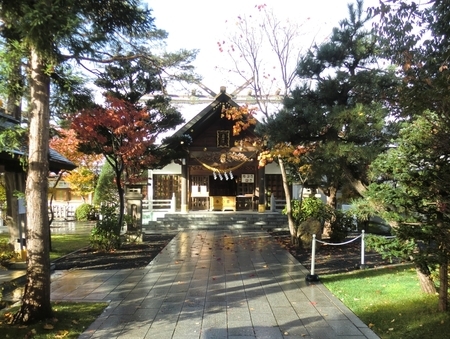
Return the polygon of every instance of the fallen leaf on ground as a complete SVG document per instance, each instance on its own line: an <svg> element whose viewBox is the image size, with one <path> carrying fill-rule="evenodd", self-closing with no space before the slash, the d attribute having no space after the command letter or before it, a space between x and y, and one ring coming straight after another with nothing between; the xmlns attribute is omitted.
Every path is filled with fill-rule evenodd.
<svg viewBox="0 0 450 339"><path fill-rule="evenodd" d="M66 330L62 331L58 331L55 335L55 338L59 339L62 338L66 337L66 336L70 333Z"/></svg>

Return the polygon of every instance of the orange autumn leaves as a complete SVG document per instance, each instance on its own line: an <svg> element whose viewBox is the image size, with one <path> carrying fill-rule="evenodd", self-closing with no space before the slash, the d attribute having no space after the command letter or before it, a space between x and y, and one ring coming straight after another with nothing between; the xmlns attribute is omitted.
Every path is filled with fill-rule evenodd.
<svg viewBox="0 0 450 339"><path fill-rule="evenodd" d="M246 105L238 107L223 108L222 112L221 117L230 120L234 121L233 130L233 136L237 136L243 131L249 128L250 126L255 125L257 121L254 116L256 111L256 107L249 107Z"/></svg>
<svg viewBox="0 0 450 339"><path fill-rule="evenodd" d="M96 172L103 160L103 155L91 154L85 154L78 150L79 141L74 130L68 130L61 129L57 130L58 135L50 139L50 147L55 150L75 164L77 168L69 173L64 175L64 181L68 182L74 194L78 195L85 199L88 195L94 191L95 187Z"/></svg>

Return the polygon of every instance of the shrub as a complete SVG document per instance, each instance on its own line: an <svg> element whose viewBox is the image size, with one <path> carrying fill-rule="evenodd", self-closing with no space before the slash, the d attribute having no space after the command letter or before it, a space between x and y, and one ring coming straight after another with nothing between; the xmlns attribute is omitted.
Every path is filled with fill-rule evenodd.
<svg viewBox="0 0 450 339"><path fill-rule="evenodd" d="M76 220L81 221L95 220L96 218L96 210L94 206L86 203L85 204L81 204L75 211L75 216Z"/></svg>
<svg viewBox="0 0 450 339"><path fill-rule="evenodd" d="M294 222L298 229L299 234L302 236L310 231L304 229L300 229L300 225L306 225L305 221L315 220L319 221L322 227L328 222L330 233L330 242L340 242L344 240L348 234L348 232L353 226L353 215L332 208L326 204L321 199L314 197L309 197L302 200L292 200L292 214Z"/></svg>
<svg viewBox="0 0 450 339"><path fill-rule="evenodd" d="M395 237L391 237L387 238L383 236L369 234L365 236L365 241L366 249L374 251L381 255L383 259L388 259L392 263L394 258L399 258L407 260L411 257L416 249L416 245L414 241L402 241Z"/></svg>
<svg viewBox="0 0 450 339"><path fill-rule="evenodd" d="M13 245L9 244L7 239L0 239L0 266L6 266L12 259L16 258L17 255L15 251Z"/></svg>
<svg viewBox="0 0 450 339"><path fill-rule="evenodd" d="M292 212L292 216L297 227L303 222L309 219L315 219L319 221L322 225L331 218L332 214L331 208L327 205L320 199L315 197L309 197L301 200L292 200L291 205ZM283 214L287 211L283 210Z"/></svg>
<svg viewBox="0 0 450 339"><path fill-rule="evenodd" d="M347 237L349 230L352 230L354 220L352 215L348 213L344 212L340 210L333 210L333 216L330 223L330 231L329 235L330 237L330 241L336 243L342 242Z"/></svg>
<svg viewBox="0 0 450 339"><path fill-rule="evenodd" d="M92 247L98 250L109 251L119 248L121 244L121 240L120 235L121 225L119 225L119 220L117 212L117 208L114 206L102 206L100 213L102 217L97 222L91 233L91 239L90 239Z"/></svg>

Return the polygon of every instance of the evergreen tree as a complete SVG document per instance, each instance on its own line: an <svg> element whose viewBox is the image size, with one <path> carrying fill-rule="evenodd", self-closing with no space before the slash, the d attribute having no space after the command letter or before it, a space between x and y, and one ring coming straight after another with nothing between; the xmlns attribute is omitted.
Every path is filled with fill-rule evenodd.
<svg viewBox="0 0 450 339"><path fill-rule="evenodd" d="M450 137L450 123L442 124L442 119L435 113L427 111L412 122L408 121L403 124L399 138L395 140L396 147L378 156L371 166L371 176L372 182L366 193L367 202L371 205L374 210L393 225L393 231L400 243L407 244L412 242L416 243L416 250L410 254L416 266L420 283L423 291L434 294L436 289L431 278L431 272L433 267L439 266L439 309L444 312L447 308L448 294L448 267L450 251L450 222L449 218L450 194L450 154L448 144Z"/></svg>
<svg viewBox="0 0 450 339"><path fill-rule="evenodd" d="M118 201L118 193L114 182L115 174L113 169L108 162L106 162L102 167L97 183L97 185L95 189L93 201L94 205L99 205L102 203L114 203Z"/></svg>
<svg viewBox="0 0 450 339"><path fill-rule="evenodd" d="M449 128L450 124L450 116L448 108L450 103L449 86L449 72L450 28L448 24L450 9L448 2L435 0L423 4L407 1L381 1L379 7L371 10L380 17L377 26L385 57L399 66L398 71L403 80L398 89L396 117L405 121L401 136L397 141L397 147L387 153L380 156L373 165L374 177L367 196L370 202L377 202L375 210L382 211L385 219L395 221L394 230L402 242L414 241L417 245L418 250L413 256L418 271L422 289L432 293L434 288L430 273L434 267L439 266L439 310L444 311L448 310L448 268L450 252L448 246L449 223L447 207L450 202L448 196L450 140Z"/></svg>
<svg viewBox="0 0 450 339"><path fill-rule="evenodd" d="M376 156L386 148L394 130L386 124L390 111L391 94L398 82L393 71L389 69L380 69L376 64L380 49L377 38L372 29L367 28L371 17L365 14L362 1L357 1L356 6L349 5L349 18L341 21L339 27L334 28L329 40L321 45L313 47L301 60L296 72L304 84L293 91L291 96L285 99L284 108L263 127L263 131L270 136L273 143L286 142L307 147L310 151L302 158L311 165L310 172L314 174L308 178L309 184L321 187L328 196L328 203L334 207L336 203L336 191L349 184L357 194L363 194L368 183L366 174L367 167Z"/></svg>

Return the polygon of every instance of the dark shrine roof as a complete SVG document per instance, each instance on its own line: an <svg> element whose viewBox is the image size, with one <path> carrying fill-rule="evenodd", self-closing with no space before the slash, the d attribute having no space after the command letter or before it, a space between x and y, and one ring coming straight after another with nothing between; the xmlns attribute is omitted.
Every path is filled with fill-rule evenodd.
<svg viewBox="0 0 450 339"><path fill-rule="evenodd" d="M77 167L74 163L69 160L56 151L50 148L49 151L49 171L58 173L61 170L72 170ZM9 165L14 168L21 168L20 166L18 157L23 156L26 155L26 148L22 149L15 149L10 152L0 152L0 162L5 163L5 165ZM10 129L18 126L20 122L9 115L2 112L0 112L0 130ZM18 156L16 157L12 156L11 153Z"/></svg>
<svg viewBox="0 0 450 339"><path fill-rule="evenodd" d="M196 115L175 133L176 136L181 136L187 134L194 138L199 133L209 124L211 120L216 119L218 115L220 116L222 112L223 105L234 107L240 107L237 103L232 100L231 96L221 89L221 91L215 98L212 102Z"/></svg>

